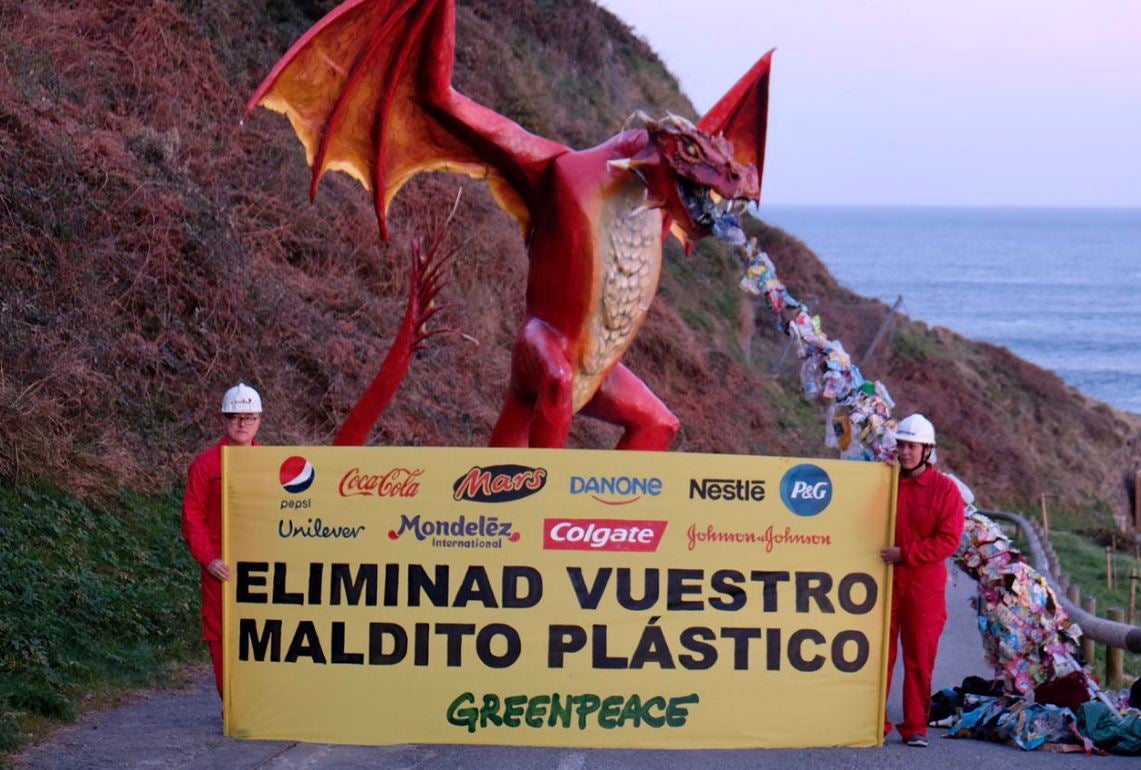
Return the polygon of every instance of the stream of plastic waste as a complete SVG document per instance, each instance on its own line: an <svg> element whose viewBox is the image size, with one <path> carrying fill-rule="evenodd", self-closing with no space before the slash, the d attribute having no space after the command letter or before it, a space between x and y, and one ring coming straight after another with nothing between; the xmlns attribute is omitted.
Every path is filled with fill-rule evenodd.
<svg viewBox="0 0 1141 770"><path fill-rule="evenodd" d="M974 602L986 660L1006 691L1033 703L1037 686L1079 671L1084 676L1089 695L1113 707L1089 672L1075 656L1082 629L1070 620L1045 578L1030 565L999 527L975 508L973 492L955 476L967 504L966 522L955 564L978 582ZM734 214L710 210L715 222L713 234L732 249L745 270L738 286L745 292L764 298L779 330L791 337L803 362L799 375L802 391L807 399L825 402L825 446L839 450L842 460L892 461L896 450L894 404L884 383L865 379L840 341L831 339L824 333L820 316L812 314L806 304L796 299L777 275L776 267L754 238L747 237Z"/></svg>

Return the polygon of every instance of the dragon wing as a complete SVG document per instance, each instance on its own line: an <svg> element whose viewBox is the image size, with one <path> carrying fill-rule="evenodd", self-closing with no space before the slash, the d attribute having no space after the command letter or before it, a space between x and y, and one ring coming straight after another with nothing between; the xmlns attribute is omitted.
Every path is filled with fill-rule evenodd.
<svg viewBox="0 0 1141 770"><path fill-rule="evenodd" d="M698 128L708 134L713 135L723 134L733 144L735 157L739 162L754 165L757 171L759 182L763 177L763 169L767 127L769 80L771 61L774 48L763 55L750 69L709 111L698 123Z"/></svg>
<svg viewBox="0 0 1141 770"><path fill-rule="evenodd" d="M552 159L567 150L566 146L531 134L506 118L456 92L451 86L454 57L455 0L347 0L314 25L278 62L247 104L247 116L259 105L285 114L305 148L312 171L310 197L314 198L321 178L328 169L346 172L371 192L382 237L387 239L387 208L403 184L419 171L446 170L487 179L499 204L519 221L526 234L538 188Z"/></svg>

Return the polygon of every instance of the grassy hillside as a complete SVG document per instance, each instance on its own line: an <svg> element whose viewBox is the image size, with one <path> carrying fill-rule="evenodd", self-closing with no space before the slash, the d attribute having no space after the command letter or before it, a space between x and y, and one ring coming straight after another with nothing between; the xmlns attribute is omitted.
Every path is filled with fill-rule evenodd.
<svg viewBox="0 0 1141 770"><path fill-rule="evenodd" d="M469 336L442 339L422 355L375 438L380 443L479 445L485 442L500 405L514 332L521 315L526 256L515 228L479 183L442 174L419 178L393 204L391 243L380 246L365 193L342 175L328 177L315 204L306 202L307 170L300 149L282 117L262 111L240 128L243 102L280 53L333 3L301 0L191 2L34 0L0 9L7 36L0 48L0 239L4 276L0 293L0 475L18 483L49 480L82 495L128 487L169 490L194 450L214 435L215 396L239 377L260 387L269 407L263 436L271 442L326 443L375 370L401 313L406 246L463 193L451 237L463 253L444 293L447 323ZM1121 475L1138 461L1138 422L1067 388L1059 379L1000 350L898 318L890 341L863 370L889 383L902 413L919 408L932 416L948 441L943 456L992 503L1027 504L1046 491L1065 507L1108 514L1126 507ZM679 450L823 454L818 411L800 400L793 361L769 374L785 343L758 312L734 289L738 269L716 244L705 243L687 260L671 242L660 295L627 362L680 416ZM560 14L533 0L459 3L456 78L458 88L532 129L580 147L609 137L633 110L694 112L651 50L616 19L585 0L560 4ZM830 333L862 352L889 309L839 288L805 243L764 227L764 240L794 294L813 300ZM573 446L608 447L617 437L610 427L581 419L571 435Z"/></svg>
<svg viewBox="0 0 1141 770"><path fill-rule="evenodd" d="M61 492L16 488L0 480L0 510L4 510L4 526L0 528L0 766L5 752L17 748L43 719L71 719L81 698L112 688L133 687L170 679L171 663L200 651L200 626L192 621L197 617L197 570L180 541L174 499L128 495L93 507Z"/></svg>

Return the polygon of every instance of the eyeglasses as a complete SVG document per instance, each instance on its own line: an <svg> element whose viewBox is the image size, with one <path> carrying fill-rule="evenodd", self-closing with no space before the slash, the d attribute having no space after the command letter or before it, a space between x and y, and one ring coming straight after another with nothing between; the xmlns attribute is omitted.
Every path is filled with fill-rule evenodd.
<svg viewBox="0 0 1141 770"><path fill-rule="evenodd" d="M225 414L224 417L228 422L240 424L253 423L257 422L260 418L260 414Z"/></svg>

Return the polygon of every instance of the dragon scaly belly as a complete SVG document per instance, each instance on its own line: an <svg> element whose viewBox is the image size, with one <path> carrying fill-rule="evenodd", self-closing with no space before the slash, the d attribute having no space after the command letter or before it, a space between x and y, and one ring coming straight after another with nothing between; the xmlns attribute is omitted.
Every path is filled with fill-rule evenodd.
<svg viewBox="0 0 1141 770"><path fill-rule="evenodd" d="M662 219L660 210L638 210L644 201L643 187L635 181L605 203L599 225L595 252L599 263L595 294L585 326L586 340L576 369L573 387L573 408L576 412L589 401L612 366L629 347L641 326L656 292L660 276Z"/></svg>

